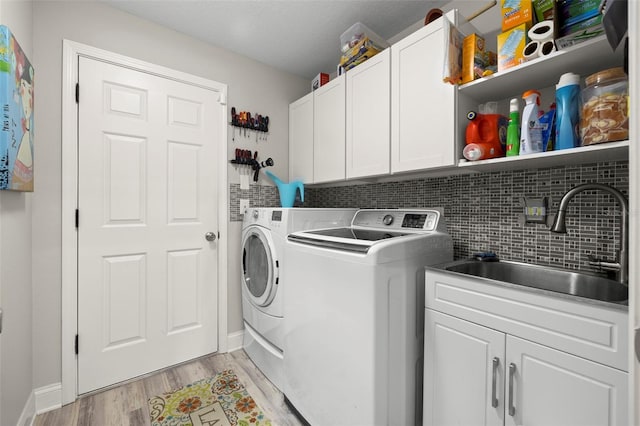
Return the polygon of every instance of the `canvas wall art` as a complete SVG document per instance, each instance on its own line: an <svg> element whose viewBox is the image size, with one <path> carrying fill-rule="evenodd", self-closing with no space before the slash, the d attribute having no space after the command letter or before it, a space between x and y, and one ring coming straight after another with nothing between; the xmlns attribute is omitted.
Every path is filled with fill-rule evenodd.
<svg viewBox="0 0 640 426"><path fill-rule="evenodd" d="M0 132L0 189L20 191L33 191L34 185L33 143L34 135L34 70L29 60L8 27L0 24L0 105L2 116L2 132Z"/></svg>

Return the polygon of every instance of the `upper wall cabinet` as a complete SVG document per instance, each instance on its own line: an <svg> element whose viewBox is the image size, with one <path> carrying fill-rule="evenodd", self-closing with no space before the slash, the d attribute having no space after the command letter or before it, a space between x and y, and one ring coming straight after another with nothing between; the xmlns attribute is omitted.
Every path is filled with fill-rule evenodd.
<svg viewBox="0 0 640 426"><path fill-rule="evenodd" d="M456 126L456 87L442 82L444 34L442 19L438 19L395 44L391 48L391 173L452 166L457 163L455 138Z"/></svg>
<svg viewBox="0 0 640 426"><path fill-rule="evenodd" d="M314 183L318 183L345 180L345 88L346 84L345 75L343 74L313 92L314 98L313 114L314 118L313 123L313 167Z"/></svg>
<svg viewBox="0 0 640 426"><path fill-rule="evenodd" d="M305 183L313 183L313 111L314 107L313 98L313 92L298 100L290 104L289 109L289 180L300 179Z"/></svg>
<svg viewBox="0 0 640 426"><path fill-rule="evenodd" d="M350 70L346 74L346 178L355 178L388 174L390 170L390 74L391 50L387 49Z"/></svg>

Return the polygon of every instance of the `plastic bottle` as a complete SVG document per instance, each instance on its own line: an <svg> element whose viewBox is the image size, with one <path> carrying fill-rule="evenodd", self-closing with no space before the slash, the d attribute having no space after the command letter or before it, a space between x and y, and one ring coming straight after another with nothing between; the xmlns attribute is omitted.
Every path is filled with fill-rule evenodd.
<svg viewBox="0 0 640 426"><path fill-rule="evenodd" d="M574 148L580 146L579 125L579 117L581 100L580 97L580 76L573 73L566 73L561 76L556 88L556 127L555 150Z"/></svg>
<svg viewBox="0 0 640 426"><path fill-rule="evenodd" d="M490 144L486 143L471 143L466 145L463 150L463 155L467 160L472 161L480 160L484 159L493 158L500 154L496 151L495 147Z"/></svg>
<svg viewBox="0 0 640 426"><path fill-rule="evenodd" d="M506 156L515 156L519 155L520 148L519 117L519 102L518 98L514 98L510 100L510 107L509 122L507 130L507 147Z"/></svg>
<svg viewBox="0 0 640 426"><path fill-rule="evenodd" d="M522 114L520 138L520 155L543 152L543 144L541 127L539 121L539 107L540 102L539 98L540 94L537 90L530 90L523 93L522 97L526 103Z"/></svg>

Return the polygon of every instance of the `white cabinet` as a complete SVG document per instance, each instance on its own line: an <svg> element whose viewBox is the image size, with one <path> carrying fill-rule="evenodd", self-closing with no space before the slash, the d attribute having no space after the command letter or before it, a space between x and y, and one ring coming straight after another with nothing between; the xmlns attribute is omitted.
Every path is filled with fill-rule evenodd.
<svg viewBox="0 0 640 426"><path fill-rule="evenodd" d="M425 276L425 331L423 425L471 424L476 425L627 425L628 366L627 315L626 307L609 304L593 304L473 279L461 278L456 275L429 268Z"/></svg>
<svg viewBox="0 0 640 426"><path fill-rule="evenodd" d="M490 425L498 426L504 424L504 375L502 366L498 364L494 366L494 361L504 363L505 343L505 334L500 332L427 309L425 315L424 391L423 425L473 425L477 426Z"/></svg>
<svg viewBox="0 0 640 426"><path fill-rule="evenodd" d="M391 71L391 173L446 167L457 164L455 135L456 129L456 87L442 82L444 34L442 18L427 25L393 45L391 49L392 64Z"/></svg>
<svg viewBox="0 0 640 426"><path fill-rule="evenodd" d="M386 49L372 58L350 70L346 74L346 179L388 174L390 170L390 73L391 53L390 49Z"/></svg>
<svg viewBox="0 0 640 426"><path fill-rule="evenodd" d="M313 183L313 111L314 107L313 98L313 93L311 93L290 104L289 109L289 181L296 179L301 179L305 184Z"/></svg>
<svg viewBox="0 0 640 426"><path fill-rule="evenodd" d="M457 318L427 309L425 316L425 368L423 418L424 425L537 425L545 426L626 425L627 373Z"/></svg>
<svg viewBox="0 0 640 426"><path fill-rule="evenodd" d="M597 425L627 425L627 416L628 374L622 371L515 337L507 334L506 355L506 392L505 425L551 425L574 426Z"/></svg>
<svg viewBox="0 0 640 426"><path fill-rule="evenodd" d="M346 101L345 96L345 74L343 74L313 92L314 100L313 112L314 118L313 123L313 165L314 183L332 182L345 179L345 108Z"/></svg>

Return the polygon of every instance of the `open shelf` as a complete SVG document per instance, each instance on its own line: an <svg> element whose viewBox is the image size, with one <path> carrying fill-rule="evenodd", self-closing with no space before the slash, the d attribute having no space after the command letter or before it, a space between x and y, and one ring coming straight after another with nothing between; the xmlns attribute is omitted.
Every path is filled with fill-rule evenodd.
<svg viewBox="0 0 640 426"><path fill-rule="evenodd" d="M525 90L548 87L556 84L563 73L572 72L579 74L582 79L591 74L611 67L622 66L623 62L623 53L621 48L614 52L608 42L606 36L602 35L565 49L554 52L546 56L535 59L484 78L478 79L464 85L459 86L459 92L474 99L481 100L508 98L521 93Z"/></svg>
<svg viewBox="0 0 640 426"><path fill-rule="evenodd" d="M590 163L607 161L628 160L629 141L624 141L605 143L569 149L545 152L511 157L503 157L485 160L473 161L460 160L458 166L461 168L467 168L472 170L485 172L506 170L539 168Z"/></svg>

